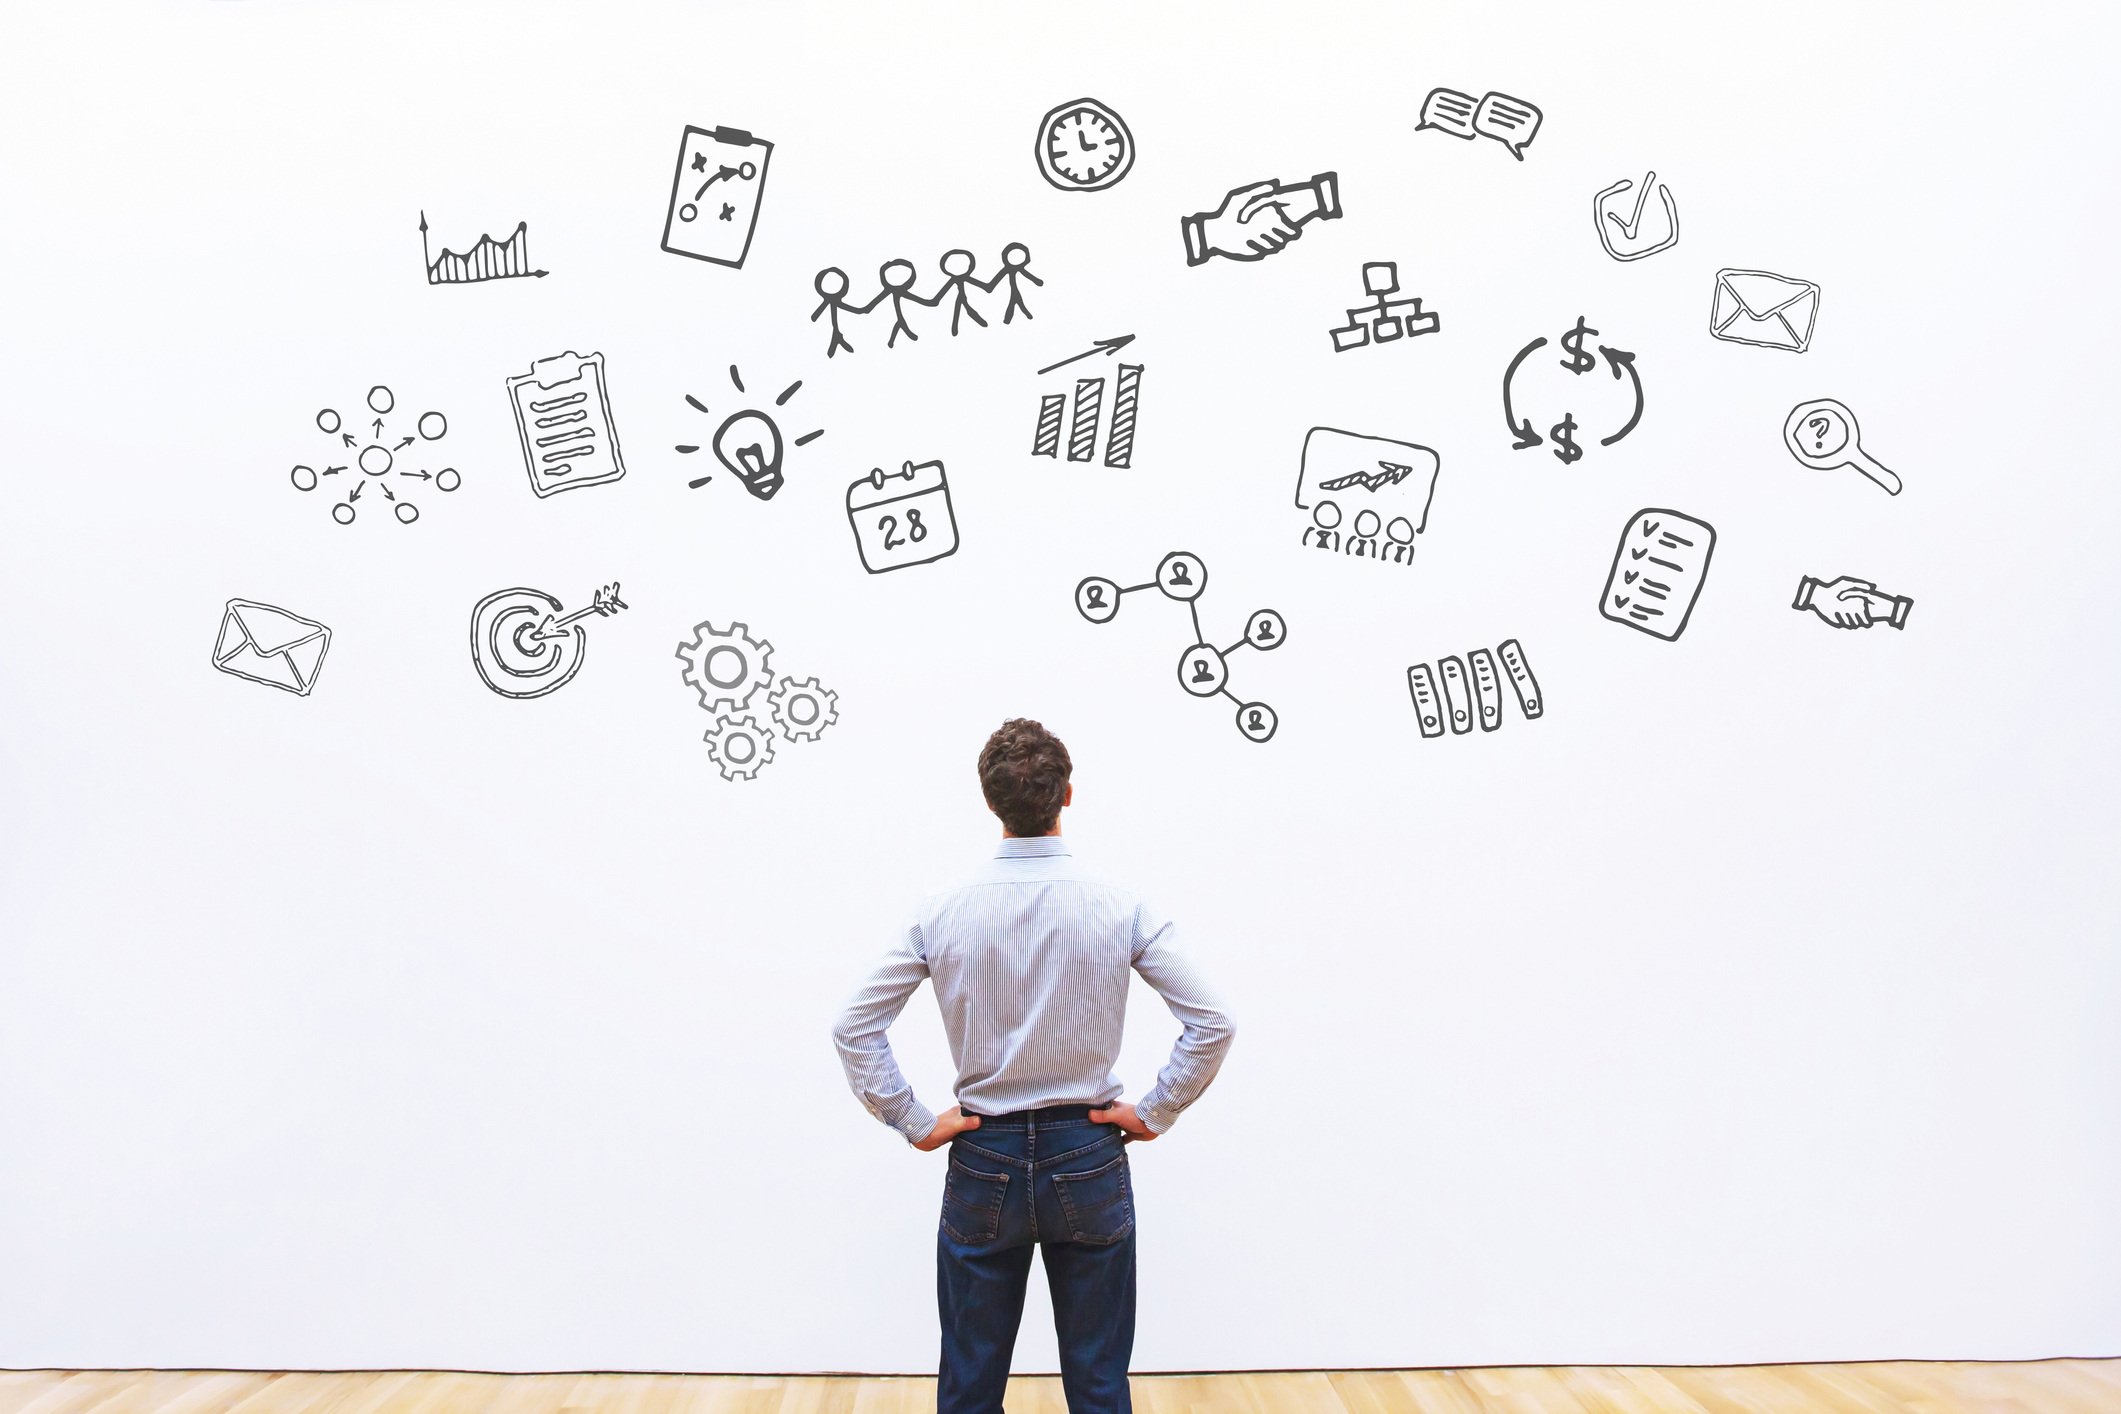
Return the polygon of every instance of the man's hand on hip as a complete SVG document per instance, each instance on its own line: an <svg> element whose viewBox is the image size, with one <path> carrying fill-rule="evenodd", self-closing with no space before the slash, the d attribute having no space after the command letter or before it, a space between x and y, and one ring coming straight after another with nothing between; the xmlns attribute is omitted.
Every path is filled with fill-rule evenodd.
<svg viewBox="0 0 2121 1414"><path fill-rule="evenodd" d="M977 1115L965 1115L959 1106L954 1106L938 1115L935 1124L926 1137L913 1145L916 1149L923 1152L930 1152L947 1144L960 1134L979 1128L981 1121Z"/></svg>
<svg viewBox="0 0 2121 1414"><path fill-rule="evenodd" d="M1106 1108L1090 1110L1088 1117L1092 1122L1113 1124L1121 1128L1125 1136L1132 1141L1151 1141L1159 1136L1143 1123L1131 1103L1119 1101Z"/></svg>

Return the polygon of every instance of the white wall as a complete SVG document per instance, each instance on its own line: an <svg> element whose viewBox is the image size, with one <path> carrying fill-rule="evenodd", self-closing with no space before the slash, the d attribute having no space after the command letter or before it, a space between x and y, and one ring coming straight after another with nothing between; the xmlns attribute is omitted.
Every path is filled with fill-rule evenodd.
<svg viewBox="0 0 2121 1414"><path fill-rule="evenodd" d="M5 501L0 501L0 1364L918 1370L931 1367L936 1158L912 1155L847 1097L825 1033L836 1003L920 893L960 877L990 848L970 763L1003 715L1044 718L1079 761L1076 848L1161 901L1233 1000L1241 1035L1222 1080L1168 1140L1139 1152L1145 1368L2121 1354L2114 701L2121 500L2112 471L2113 20L2088 6L1076 6L334 5L12 6L0 24ZM841 693L841 723L746 786L716 777L671 649L700 618L742 619ZM814 271L974 250L1032 246L1035 320L882 350L880 325L829 364L809 314ZM318 445L311 417L378 382L446 414L463 487L415 525L337 524L285 479ZM1291 498L1304 431L1317 423L1425 442L1444 462L1413 570L1301 551ZM1508 446L1496 390L1511 352L1581 316L1640 358L1649 407L1639 432L1571 467ZM1234 669L1283 723L1264 748L1170 681L1184 614L1138 597L1101 629L1070 606L1083 574L1135 580L1176 547L1206 557L1210 634L1277 607L1292 642ZM605 352L628 476L543 501L526 487L502 380L562 349ZM674 147L685 124L745 126L777 144L755 246L741 271L658 251ZM466 659L469 606L512 583L580 601L615 578L632 609L594 626L581 675L535 702L487 692ZM1147 370L1136 466L1123 473L1027 456L1040 365L1127 332ZM1677 643L1626 632L1593 611L1616 533L1646 505L1699 514L1721 533L1701 607ZM965 548L935 566L863 575L839 507L849 480L909 458L947 463ZM1269 261L1184 266L1176 222L1242 182L1338 170L1347 213ZM788 430L825 427L766 504L679 457L734 362L764 388L803 378ZM1545 719L1433 742L1415 732L1406 666L1519 637L1551 699ZM307 699L217 675L207 654L226 598L274 602L332 626L330 658ZM1802 356L1713 342L1703 326L1718 267L1765 267L1823 286L1817 342ZM1059 194L1031 169L1038 115L1086 92L1123 112L1141 156L1110 192ZM1444 328L1410 344L1335 355L1325 339L1368 260L1394 260ZM1619 265L1591 239L1591 193L1654 166L1682 209L1677 249ZM1778 443L1789 407L1837 396L1908 491L1799 468ZM547 279L430 289L415 259L419 211L452 247L526 219ZM1436 85L1526 96L1546 115L1526 158L1412 128ZM1845 572L1917 600L1907 630L1839 633L1788 606L1797 577ZM897 1033L924 1098L947 1104L947 1057L925 995ZM1174 1028L1144 995L1122 1069L1145 1086ZM1052 1367L1038 1304L1021 1363Z"/></svg>

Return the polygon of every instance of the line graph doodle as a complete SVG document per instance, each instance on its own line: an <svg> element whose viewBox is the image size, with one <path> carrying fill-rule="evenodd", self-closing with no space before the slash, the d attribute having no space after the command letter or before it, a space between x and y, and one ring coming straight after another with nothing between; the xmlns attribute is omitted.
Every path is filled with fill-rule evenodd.
<svg viewBox="0 0 2121 1414"><path fill-rule="evenodd" d="M474 283L513 278L544 278L549 272L542 269L531 269L527 249L527 221L520 221L507 240L496 240L491 234L482 234L472 248L460 254L444 248L439 255L429 256L428 237L429 226L423 210L420 214L419 229L422 240L422 253L428 285Z"/></svg>

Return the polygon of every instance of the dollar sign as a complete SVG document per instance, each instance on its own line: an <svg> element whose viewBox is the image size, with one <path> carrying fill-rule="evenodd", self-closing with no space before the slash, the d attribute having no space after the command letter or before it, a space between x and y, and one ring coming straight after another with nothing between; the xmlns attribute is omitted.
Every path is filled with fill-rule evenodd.
<svg viewBox="0 0 2121 1414"><path fill-rule="evenodd" d="M1564 418L1550 429L1549 437L1555 445L1553 454L1565 465L1571 464L1584 455L1572 436L1576 426L1572 413L1565 413Z"/></svg>
<svg viewBox="0 0 2121 1414"><path fill-rule="evenodd" d="M1568 351L1568 356L1560 361L1560 365L1577 376L1590 371L1597 363L1594 355L1585 351L1583 343L1586 336L1595 336L1599 331L1586 327L1584 318L1580 315L1573 328L1561 336L1560 344Z"/></svg>

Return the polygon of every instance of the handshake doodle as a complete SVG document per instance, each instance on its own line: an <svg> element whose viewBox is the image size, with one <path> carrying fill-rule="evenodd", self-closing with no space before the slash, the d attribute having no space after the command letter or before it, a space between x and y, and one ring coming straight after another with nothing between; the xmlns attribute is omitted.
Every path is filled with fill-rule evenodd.
<svg viewBox="0 0 2121 1414"><path fill-rule="evenodd" d="M1806 575L1802 578L1792 608L1799 610L1809 609L1823 621L1834 627L1846 629L1868 628L1880 623L1888 623L1896 630L1903 629L1912 607L1912 598L1879 593L1872 582L1845 576L1828 583Z"/></svg>
<svg viewBox="0 0 2121 1414"><path fill-rule="evenodd" d="M1315 219L1333 220L1341 216L1336 172L1324 172L1305 182L1284 186L1272 179L1230 190L1216 210L1183 217L1181 222L1188 266L1197 266L1216 256L1250 263L1277 252L1300 236L1302 226Z"/></svg>

